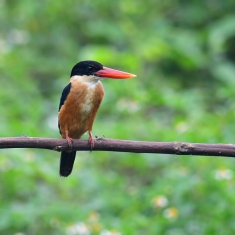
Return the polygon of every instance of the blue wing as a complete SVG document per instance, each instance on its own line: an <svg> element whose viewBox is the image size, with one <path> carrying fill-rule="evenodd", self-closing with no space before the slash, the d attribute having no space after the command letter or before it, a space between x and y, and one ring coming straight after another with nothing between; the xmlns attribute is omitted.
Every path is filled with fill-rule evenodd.
<svg viewBox="0 0 235 235"><path fill-rule="evenodd" d="M66 100L71 88L71 83L69 83L64 89L61 95L59 107L59 112L61 108ZM58 126L60 131L60 125L58 121ZM61 135L61 132L60 133Z"/></svg>

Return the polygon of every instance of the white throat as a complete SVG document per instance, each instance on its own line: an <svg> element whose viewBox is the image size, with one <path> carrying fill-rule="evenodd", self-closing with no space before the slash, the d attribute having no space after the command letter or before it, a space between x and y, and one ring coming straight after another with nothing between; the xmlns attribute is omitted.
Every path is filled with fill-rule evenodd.
<svg viewBox="0 0 235 235"><path fill-rule="evenodd" d="M100 78L93 75L82 75L84 76L74 75L76 76L72 76L70 79L71 84L73 82L82 82L91 83L95 83L99 82Z"/></svg>

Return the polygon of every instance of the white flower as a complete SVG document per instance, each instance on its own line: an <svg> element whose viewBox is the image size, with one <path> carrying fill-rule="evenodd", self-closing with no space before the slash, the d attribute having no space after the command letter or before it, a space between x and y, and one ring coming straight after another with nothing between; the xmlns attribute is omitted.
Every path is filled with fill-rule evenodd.
<svg viewBox="0 0 235 235"><path fill-rule="evenodd" d="M90 233L89 227L84 223L83 222L79 222L75 224L73 224L67 227L66 231L67 235L89 235Z"/></svg>
<svg viewBox="0 0 235 235"><path fill-rule="evenodd" d="M157 207L162 208L166 206L167 206L168 202L168 200L165 196L161 195L157 195L159 196L155 196L153 199L153 203L154 207Z"/></svg>
<svg viewBox="0 0 235 235"><path fill-rule="evenodd" d="M224 179L229 180L233 178L233 172L229 169L223 168L225 169L219 169L215 171L215 179L220 180Z"/></svg>
<svg viewBox="0 0 235 235"><path fill-rule="evenodd" d="M170 207L172 208L165 209L163 212L164 217L168 218L169 219L173 219L177 217L179 213L177 209L174 207Z"/></svg>

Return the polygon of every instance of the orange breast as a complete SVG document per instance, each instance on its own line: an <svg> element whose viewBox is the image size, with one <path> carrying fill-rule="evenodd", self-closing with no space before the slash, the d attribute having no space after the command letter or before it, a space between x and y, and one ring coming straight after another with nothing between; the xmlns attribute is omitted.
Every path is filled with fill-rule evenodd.
<svg viewBox="0 0 235 235"><path fill-rule="evenodd" d="M104 94L104 90L102 85L100 81L92 82L84 82L76 81L72 83L71 89L64 104L61 108L59 112L59 117L60 129L62 138L66 138L65 131L68 130L69 135L71 138L78 139L88 130L92 130L92 126L99 107L103 98Z"/></svg>

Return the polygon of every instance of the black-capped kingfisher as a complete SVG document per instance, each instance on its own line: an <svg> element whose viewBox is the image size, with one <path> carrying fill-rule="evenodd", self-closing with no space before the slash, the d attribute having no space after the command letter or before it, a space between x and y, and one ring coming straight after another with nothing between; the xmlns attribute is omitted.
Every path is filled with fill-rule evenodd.
<svg viewBox="0 0 235 235"><path fill-rule="evenodd" d="M68 141L69 146L72 146L72 139L80 139L83 134L88 131L89 136L88 141L92 149L94 146L94 141L92 135L92 126L99 107L104 96L104 89L100 81L102 78L125 79L134 77L137 75L105 67L101 64L95 61L81 61L74 66L71 72L70 82L64 89L61 96L59 107L58 120L58 124L61 136ZM61 151L60 168L60 176L66 177L71 174L76 155L76 151Z"/></svg>

